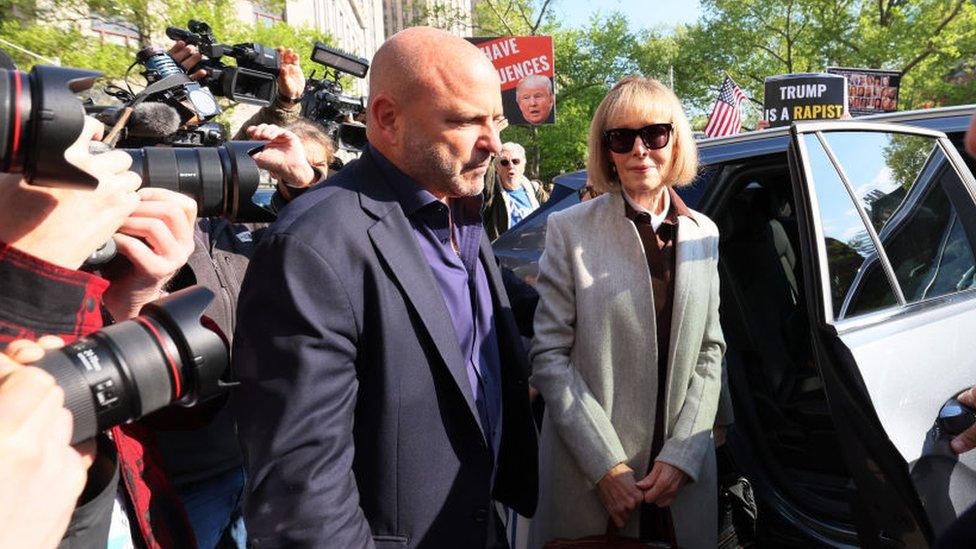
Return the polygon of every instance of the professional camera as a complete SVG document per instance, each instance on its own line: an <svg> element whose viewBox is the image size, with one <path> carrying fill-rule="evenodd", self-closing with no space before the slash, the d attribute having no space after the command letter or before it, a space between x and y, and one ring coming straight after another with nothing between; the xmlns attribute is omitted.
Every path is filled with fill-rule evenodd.
<svg viewBox="0 0 976 549"><path fill-rule="evenodd" d="M167 52L156 46L147 46L137 53L136 61L145 67L143 74L150 85L180 74L179 82L147 97L152 100L167 103L177 109L183 123L200 123L220 114L221 110L211 90L197 82L190 80L185 72Z"/></svg>
<svg viewBox="0 0 976 549"><path fill-rule="evenodd" d="M187 30L171 26L167 28L166 33L169 38L197 46L200 52L207 58L190 71L205 69L208 74L201 82L205 84L213 94L227 97L233 101L268 106L277 94L277 78L280 68L280 59L277 51L273 48L253 43L243 43L230 46L218 43L209 24L195 20L189 20ZM220 58L226 56L233 57L237 63L236 67L227 66L220 62Z"/></svg>
<svg viewBox="0 0 976 549"><path fill-rule="evenodd" d="M322 79L309 79L302 103L302 116L319 123L327 129L338 148L350 151L362 152L366 145L365 126L359 122L350 122L353 118L365 112L366 102L364 98L344 95L339 79L343 72L359 78L365 77L370 66L367 60L327 46L320 42L316 42L310 59L334 70L330 76L328 70Z"/></svg>
<svg viewBox="0 0 976 549"><path fill-rule="evenodd" d="M142 307L139 317L112 325L46 355L34 365L51 374L64 392L65 406L74 416L73 444L86 440L111 427L133 421L173 403L189 406L224 392L228 386L220 380L230 360L226 342L213 325L204 324L203 313L215 295L204 286L192 286Z"/></svg>
<svg viewBox="0 0 976 549"><path fill-rule="evenodd" d="M0 172L23 173L30 184L94 189L99 184L95 177L79 169L65 159L64 151L77 140L83 130L85 113L80 100L74 95L90 88L101 73L73 68L35 66L29 74L0 69ZM274 220L274 215L251 200L260 182L260 172L251 155L259 151L263 142L226 142L220 147L194 148L148 147L140 149L124 149L133 159L132 170L142 175L144 187L161 187L184 193L196 199L200 216L222 215L240 221L262 222Z"/></svg>

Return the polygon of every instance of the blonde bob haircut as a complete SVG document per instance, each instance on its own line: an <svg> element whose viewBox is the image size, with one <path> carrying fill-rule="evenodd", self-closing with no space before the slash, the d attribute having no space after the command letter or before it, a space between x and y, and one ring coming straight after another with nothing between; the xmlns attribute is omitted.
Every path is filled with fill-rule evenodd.
<svg viewBox="0 0 976 549"><path fill-rule="evenodd" d="M669 88L656 80L639 76L627 76L614 86L600 104L594 115L589 131L587 169L590 182L596 192L620 192L620 183L613 167L612 155L604 141L603 133L612 128L629 127L649 121L661 123L670 122L673 126L671 139L672 147L672 160L670 169L663 179L667 186L682 186L693 182L698 170L698 153L689 122L677 97Z"/></svg>

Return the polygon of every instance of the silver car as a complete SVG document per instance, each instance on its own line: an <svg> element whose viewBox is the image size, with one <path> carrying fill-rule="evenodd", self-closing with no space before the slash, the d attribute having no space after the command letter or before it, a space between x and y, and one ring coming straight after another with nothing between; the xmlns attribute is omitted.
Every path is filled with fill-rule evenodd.
<svg viewBox="0 0 976 549"><path fill-rule="evenodd" d="M976 452L958 457L947 447L951 436L975 421L973 412L959 405L953 397L976 382L976 188L972 160L961 153L963 135L975 108L964 106L832 122L814 122L699 142L703 170L694 185L678 191L690 206L710 216L720 227L721 316L728 345L727 368L736 417L727 444L729 474L746 476L754 487L759 509L757 540L762 546L925 546L976 499ZM494 242L495 251L503 264L530 281L534 278L548 214L579 202L573 193L567 193ZM557 181L578 190L586 179L580 171Z"/></svg>

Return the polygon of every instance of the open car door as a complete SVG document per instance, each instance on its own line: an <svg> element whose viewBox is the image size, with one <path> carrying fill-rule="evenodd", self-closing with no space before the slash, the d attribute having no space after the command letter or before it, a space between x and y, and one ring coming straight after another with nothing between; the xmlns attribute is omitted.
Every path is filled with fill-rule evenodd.
<svg viewBox="0 0 976 549"><path fill-rule="evenodd" d="M971 173L944 133L898 125L840 121L797 123L791 129L790 167L797 201L804 279L814 354L845 461L854 483L851 505L862 547L924 547L976 498L976 459L967 455L960 460L948 447L948 440L973 417L951 399L976 381L976 183Z"/></svg>

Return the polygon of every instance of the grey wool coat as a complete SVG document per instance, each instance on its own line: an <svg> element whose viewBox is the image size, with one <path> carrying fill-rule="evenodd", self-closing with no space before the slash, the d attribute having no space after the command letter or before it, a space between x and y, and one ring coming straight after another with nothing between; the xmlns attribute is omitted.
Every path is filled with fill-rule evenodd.
<svg viewBox="0 0 976 549"><path fill-rule="evenodd" d="M540 295L531 354L533 369L531 381L547 402L540 446L540 488L538 509L531 528L530 547L539 547L552 538L574 538L605 533L608 517L595 485L614 465L626 461L639 481L649 470L656 404L658 352L669 352L664 446L657 459L681 469L691 477L672 505L678 544L684 548L715 547L717 543L716 471L712 433L722 385L722 361L725 345L719 321L718 230L713 222L698 212L679 217L675 254L674 294L670 351L657 349L652 285L643 248L634 224L626 217L621 194L610 193L550 216L537 286ZM634 512L621 535L637 536L639 514Z"/></svg>

